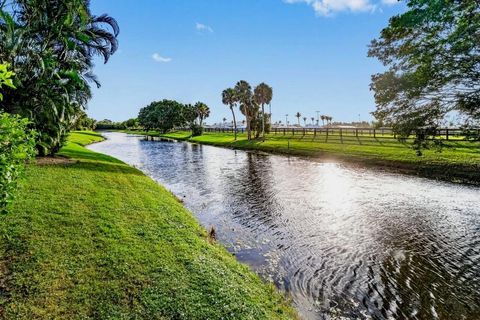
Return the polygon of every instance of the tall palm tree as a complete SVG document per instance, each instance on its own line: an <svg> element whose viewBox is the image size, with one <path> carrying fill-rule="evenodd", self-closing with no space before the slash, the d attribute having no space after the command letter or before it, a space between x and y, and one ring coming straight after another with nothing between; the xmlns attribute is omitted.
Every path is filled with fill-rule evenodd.
<svg viewBox="0 0 480 320"><path fill-rule="evenodd" d="M316 118L312 117L311 118L311 122L313 126L314 124L314 119Z"/></svg>
<svg viewBox="0 0 480 320"><path fill-rule="evenodd" d="M210 110L208 106L204 103L200 102L198 102L195 104L195 108L198 116L199 122L199 126L202 127L203 125L203 121L207 118L208 118L210 114Z"/></svg>
<svg viewBox="0 0 480 320"><path fill-rule="evenodd" d="M305 128L307 125L306 120L307 122L307 117L303 117L304 123Z"/></svg>
<svg viewBox="0 0 480 320"><path fill-rule="evenodd" d="M295 118L296 116L298 121L298 126L300 126L300 120L301 116L302 116L300 112L298 112L295 114Z"/></svg>
<svg viewBox="0 0 480 320"><path fill-rule="evenodd" d="M241 112L245 115L246 120L247 132L247 140L251 140L252 136L251 135L251 121L253 117L254 109L254 103L253 98L252 89L250 85L247 81L241 80L236 84L235 89L237 99L240 104L240 108Z"/></svg>
<svg viewBox="0 0 480 320"><path fill-rule="evenodd" d="M327 117L328 116L322 115L321 114L321 118L320 116L322 123L322 125L325 126L325 121Z"/></svg>
<svg viewBox="0 0 480 320"><path fill-rule="evenodd" d="M234 134L234 140L237 140L237 126L234 108L238 101L237 97L236 92L233 88L226 88L222 93L222 100L223 104L227 105L230 107L232 114L233 118Z"/></svg>
<svg viewBox="0 0 480 320"><path fill-rule="evenodd" d="M262 110L262 138L265 139L265 116L264 107L266 104L270 104L273 96L273 89L265 83L260 83L254 90L254 100L257 104L261 106Z"/></svg>

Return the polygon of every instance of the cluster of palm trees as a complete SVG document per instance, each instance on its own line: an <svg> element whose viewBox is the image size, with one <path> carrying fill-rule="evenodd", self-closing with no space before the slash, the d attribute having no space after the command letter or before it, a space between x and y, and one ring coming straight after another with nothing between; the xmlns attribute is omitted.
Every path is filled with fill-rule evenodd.
<svg viewBox="0 0 480 320"><path fill-rule="evenodd" d="M322 122L322 123L324 126L326 121L328 123L326 124L331 124L331 122L333 119L333 117L325 115L318 116ZM297 119L298 126L300 126L300 119L302 119L303 119L305 127L306 125L307 127L307 120L308 118L304 116L302 118L302 114L299 112L298 112L294 115ZM314 124L315 118L316 117L311 117L310 119L312 124ZM317 121L317 126L318 124L318 119ZM288 115L285 116L288 117ZM288 124L287 122L286 124Z"/></svg>
<svg viewBox="0 0 480 320"><path fill-rule="evenodd" d="M10 0L0 2L0 62L7 63L15 75L13 80L15 88L5 88L5 99L0 102L0 111L18 115L30 119L32 128L38 132L37 148L41 154L52 154L59 150L64 142L69 131L81 116L91 96L90 83L100 87L97 77L92 73L94 57L101 56L106 63L118 47L117 37L120 31L116 21L108 15L95 16L90 11L89 0Z"/></svg>
<svg viewBox="0 0 480 320"><path fill-rule="evenodd" d="M237 138L237 128L236 123L235 108L239 107L241 113L245 116L248 140L252 140L252 131L255 131L255 138L262 136L264 139L266 130L266 121L269 125L271 115L265 113L265 106L271 103L273 96L273 90L269 85L262 83L255 87L252 92L252 87L247 81L241 80L236 84L234 88L227 88L222 93L222 102L229 107L232 112L235 136L235 141Z"/></svg>

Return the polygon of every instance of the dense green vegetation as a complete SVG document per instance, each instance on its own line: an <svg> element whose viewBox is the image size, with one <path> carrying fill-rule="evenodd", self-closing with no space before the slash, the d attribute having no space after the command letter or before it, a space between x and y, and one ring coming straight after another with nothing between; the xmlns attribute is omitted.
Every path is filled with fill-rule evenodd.
<svg viewBox="0 0 480 320"><path fill-rule="evenodd" d="M414 131L423 133L417 135L417 140L423 140L432 130L448 123L449 117L468 127L480 125L480 55L479 29L480 25L480 2L476 0L407 0L408 11L391 18L388 26L382 30L379 39L372 41L368 55L378 58L388 69L386 72L377 74L372 77L372 89L374 90L377 109L374 113L376 119L388 125L392 125L398 133L408 136Z"/></svg>
<svg viewBox="0 0 480 320"><path fill-rule="evenodd" d="M90 83L100 87L99 81L93 73L93 62L96 56L102 57L105 63L117 49L118 45L117 39L119 28L116 21L107 15L96 16L91 13L89 0L48 0L14 0L10 1L0 1L0 62L8 63L17 76L12 80L17 90L5 89L5 99L0 102L0 110L12 114L17 114L30 120L32 128L38 132L37 148L40 154L55 154L65 142L68 132L74 127L77 120L82 114L91 96Z"/></svg>
<svg viewBox="0 0 480 320"><path fill-rule="evenodd" d="M408 173L415 173L425 176L455 181L478 184L480 180L480 142L460 141L445 141L442 150L430 149L424 151L423 155L419 157L412 150L411 141L403 142L390 138L361 136L357 138L353 136L347 137L331 136L327 137L323 135L315 137L311 135L280 135L268 134L265 141L247 139L246 134L241 134L236 142L232 133L206 133L200 137L191 137L189 133L179 131L161 135L156 132L148 132L149 135L158 136L200 143L233 148L264 151L313 157L320 159L328 159L333 158L340 160L359 162L363 164L396 168ZM146 132L130 131L132 133L144 134Z"/></svg>
<svg viewBox="0 0 480 320"><path fill-rule="evenodd" d="M23 171L25 161L30 159L34 156L35 134L32 130L28 129L29 121L18 116L14 116L0 111L0 213L6 213L8 208L9 203L13 200L17 187L17 180ZM6 64L0 64L0 89L6 87L15 88L12 81L13 72L9 71ZM0 102L4 97L0 90Z"/></svg>
<svg viewBox="0 0 480 320"><path fill-rule="evenodd" d="M0 319L82 319L86 318L105 319L288 319L297 317L272 285L266 284L219 245L212 243L194 218L173 195L137 170L116 159L90 151L82 146L103 139L98 134L91 132L72 133L69 143L59 153L72 159L52 158L52 162L29 165L20 191L21 195L9 215L0 215L0 272L2 276L0 283Z"/></svg>
<svg viewBox="0 0 480 320"><path fill-rule="evenodd" d="M189 127L192 131L192 135L197 136L203 134L203 121L210 116L210 110L208 106L202 102L198 102L194 105L188 104L183 104L176 101L164 99L165 100L153 102L139 111L138 120L139 124L148 131L151 130L157 130L163 133L166 133L174 128L183 127Z"/></svg>

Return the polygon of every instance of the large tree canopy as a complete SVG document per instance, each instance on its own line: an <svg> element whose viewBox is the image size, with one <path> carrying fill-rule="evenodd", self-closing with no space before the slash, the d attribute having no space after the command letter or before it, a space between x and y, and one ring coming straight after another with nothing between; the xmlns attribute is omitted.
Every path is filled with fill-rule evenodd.
<svg viewBox="0 0 480 320"><path fill-rule="evenodd" d="M393 125L397 132L407 135L414 130L427 127L432 128L442 125L448 115L453 115L464 125L479 125L480 115L480 0L408 0L408 11L391 18L388 26L382 31L379 39L372 41L369 52L369 56L378 58L389 69L385 72L373 75L371 87L374 91L377 108L373 114L379 120L387 124Z"/></svg>

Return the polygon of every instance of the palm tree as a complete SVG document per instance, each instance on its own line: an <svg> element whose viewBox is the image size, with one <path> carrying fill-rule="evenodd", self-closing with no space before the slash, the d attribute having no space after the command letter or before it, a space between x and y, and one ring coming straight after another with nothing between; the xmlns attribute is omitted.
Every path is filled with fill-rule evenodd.
<svg viewBox="0 0 480 320"><path fill-rule="evenodd" d="M307 126L306 121L307 121L307 117L303 117L304 123L305 128Z"/></svg>
<svg viewBox="0 0 480 320"><path fill-rule="evenodd" d="M235 89L230 88L226 89L222 92L222 100L223 104L227 105L230 107L232 114L233 118L234 134L234 140L237 140L237 128L236 119L235 115L234 108L237 102L238 102Z"/></svg>
<svg viewBox="0 0 480 320"><path fill-rule="evenodd" d="M311 118L311 122L313 126L314 124L314 119L316 118L312 117Z"/></svg>
<svg viewBox="0 0 480 320"><path fill-rule="evenodd" d="M27 117L32 121L32 126L40 133L38 146L41 154L50 154L59 150L78 116L85 108L91 96L90 81L99 87L99 81L92 72L94 57L101 56L105 63L118 48L117 37L120 29L114 19L106 15L95 16L91 14L88 0L52 0L48 1L38 0L13 0L0 2L0 61L9 62L17 75L18 89L0 105L0 109Z"/></svg>
<svg viewBox="0 0 480 320"><path fill-rule="evenodd" d="M322 117L320 117L322 121L322 125L325 126L325 121L327 117L328 116L322 115L320 116Z"/></svg>
<svg viewBox="0 0 480 320"><path fill-rule="evenodd" d="M235 89L237 99L240 104L240 108L241 112L245 115L246 120L247 132L247 139L251 141L251 121L253 114L254 108L254 104L251 86L247 81L241 80L236 84Z"/></svg>
<svg viewBox="0 0 480 320"><path fill-rule="evenodd" d="M298 121L298 126L300 126L300 120L301 116L302 116L300 112L298 112L295 114L295 118L296 116Z"/></svg>
<svg viewBox="0 0 480 320"><path fill-rule="evenodd" d="M227 118L226 120L225 116L223 119L223 125L225 126Z"/></svg>
<svg viewBox="0 0 480 320"><path fill-rule="evenodd" d="M199 126L202 127L204 119L208 118L210 114L210 110L208 106L204 103L200 102L198 102L195 104L195 108L198 116L199 122Z"/></svg>
<svg viewBox="0 0 480 320"><path fill-rule="evenodd" d="M257 104L261 106L262 110L262 138L265 139L265 115L264 108L265 104L270 104L271 101L273 96L273 91L271 87L264 83L260 83L254 90L254 100Z"/></svg>

